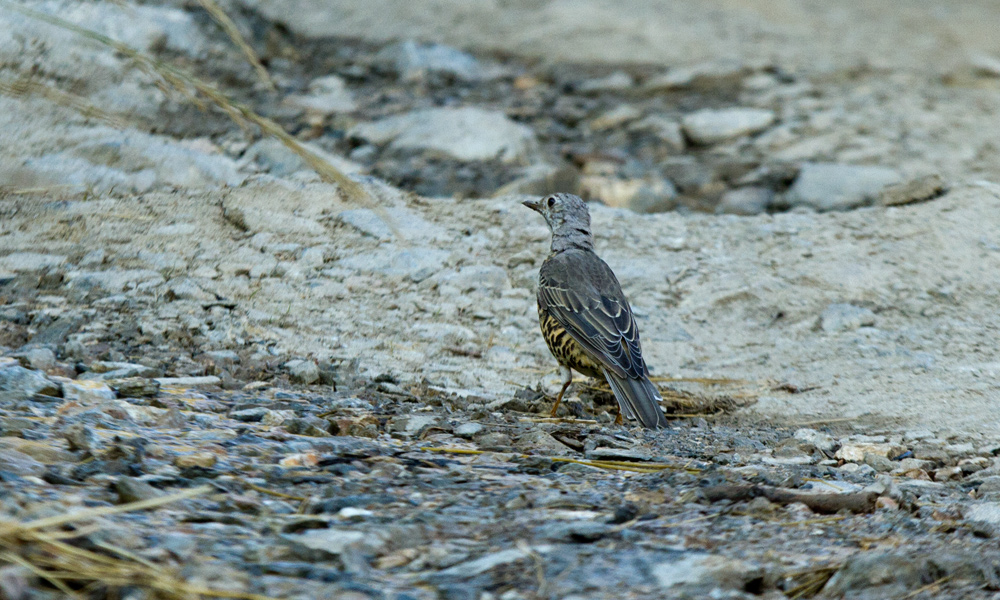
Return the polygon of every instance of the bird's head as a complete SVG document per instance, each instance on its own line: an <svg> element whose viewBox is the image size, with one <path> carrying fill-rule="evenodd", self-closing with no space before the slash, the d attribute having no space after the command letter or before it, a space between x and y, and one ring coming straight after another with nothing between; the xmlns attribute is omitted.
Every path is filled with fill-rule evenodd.
<svg viewBox="0 0 1000 600"><path fill-rule="evenodd" d="M590 231L590 218L587 204L578 196L566 193L555 193L536 200L526 200L522 204L541 214L554 234L563 231L567 233L573 230L577 229L589 235Z"/></svg>

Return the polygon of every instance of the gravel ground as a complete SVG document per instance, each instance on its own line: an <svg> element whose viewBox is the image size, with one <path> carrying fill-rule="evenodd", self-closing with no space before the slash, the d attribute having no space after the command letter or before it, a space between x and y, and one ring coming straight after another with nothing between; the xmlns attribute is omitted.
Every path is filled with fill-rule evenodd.
<svg viewBox="0 0 1000 600"><path fill-rule="evenodd" d="M414 22L409 36L373 27L368 8L301 4L294 17L276 18L269 1L224 4L273 77L269 90L205 12L183 3L22 3L95 29L212 81L354 177L368 201L326 182L277 140L238 128L220 111L200 112L119 54L0 5L0 61L0 530L0 598L59 598L69 593L96 598L182 597L208 588L237 597L515 600L521 598L989 598L1000 588L1000 420L996 419L1000 272L1000 188L995 183L999 68L977 27L989 6L942 4L949 27L968 24L967 52L931 52L936 32L912 41L892 26L868 50L824 35L802 44L805 15L716 6L711 17L693 14L668 27L700 40L683 59L647 31L633 47L614 42L650 15L634 2L605 18L603 57L548 46L560 34L570 49L598 4L517 3L500 27L472 40L464 27L493 14L437 1L439 21L428 24L390 1L370 5ZM549 242L542 220L519 205L524 196L571 190L591 198L597 250L612 265L632 303L672 427L656 433L615 425L612 401L596 382L577 381L557 419L547 417L560 378L537 329L533 286ZM921 17L924 5L891 14L847 4L814 16L831 27L855 20L859 29ZM124 580L110 577L109 556L133 569ZM541 9L549 38L524 23ZM745 33L761 45L733 61ZM331 6L345 19L319 18Z"/></svg>

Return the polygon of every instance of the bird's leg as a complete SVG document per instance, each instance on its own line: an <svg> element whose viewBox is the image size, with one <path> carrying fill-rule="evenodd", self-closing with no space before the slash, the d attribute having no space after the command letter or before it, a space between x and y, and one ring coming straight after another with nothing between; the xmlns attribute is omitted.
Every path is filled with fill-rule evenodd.
<svg viewBox="0 0 1000 600"><path fill-rule="evenodd" d="M623 423L623 415L621 410L620 407L616 418L614 424L617 425L622 425Z"/></svg>
<svg viewBox="0 0 1000 600"><path fill-rule="evenodd" d="M560 367L564 377L564 382L562 387L556 398L550 414L551 417L556 417L557 412L563 397L566 391L572 382L572 371L567 367Z"/></svg>

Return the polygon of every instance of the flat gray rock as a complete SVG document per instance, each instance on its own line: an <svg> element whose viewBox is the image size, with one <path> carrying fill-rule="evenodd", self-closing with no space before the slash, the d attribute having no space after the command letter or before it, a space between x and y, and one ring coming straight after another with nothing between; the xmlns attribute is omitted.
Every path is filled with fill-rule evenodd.
<svg viewBox="0 0 1000 600"><path fill-rule="evenodd" d="M900 177L897 171L886 167L853 165L830 163L804 163L797 178L786 196L786 200L792 207L801 206L810 207L820 211L846 210L871 203L884 188L899 181Z"/></svg>

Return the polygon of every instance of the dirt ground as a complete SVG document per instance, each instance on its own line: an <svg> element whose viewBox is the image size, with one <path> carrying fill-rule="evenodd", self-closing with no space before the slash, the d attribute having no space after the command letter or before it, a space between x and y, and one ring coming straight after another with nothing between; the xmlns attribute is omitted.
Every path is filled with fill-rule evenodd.
<svg viewBox="0 0 1000 600"><path fill-rule="evenodd" d="M325 180L279 142L215 109L200 110L158 76L156 67L0 3L0 155L0 512L12 522L154 498L207 484L211 490L154 511L103 518L104 538L83 527L78 546L106 554L111 543L193 585L272 597L449 598L733 597L988 598L1000 585L995 539L1000 526L1000 349L1000 158L1000 43L991 31L1000 10L990 2L895 3L393 2L235 0L220 4L269 72L271 90L211 17L192 3L19 3L94 29L205 81L274 122L353 179L358 191ZM546 418L560 378L538 331L534 300L537 272L550 243L542 220L519 204L527 196L562 189L590 198L597 251L616 272L637 316L646 360L663 391L673 428L659 433L615 426L606 393L579 379L559 419ZM9 556L35 561L50 550L0 529L0 598L62 597L57 587ZM169 591L66 577L84 597L169 597Z"/></svg>

